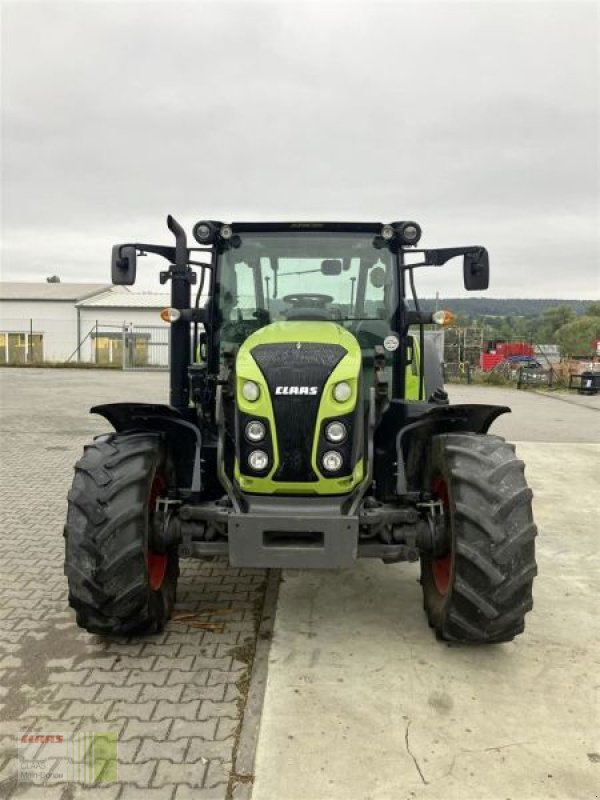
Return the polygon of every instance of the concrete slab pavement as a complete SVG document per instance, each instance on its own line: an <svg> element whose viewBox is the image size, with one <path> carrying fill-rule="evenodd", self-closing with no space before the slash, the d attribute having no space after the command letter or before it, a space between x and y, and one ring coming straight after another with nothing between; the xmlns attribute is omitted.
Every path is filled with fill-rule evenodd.
<svg viewBox="0 0 600 800"><path fill-rule="evenodd" d="M600 557L597 538L600 491L598 476L600 446L589 442L588 433L597 431L595 408L578 407L530 394L453 386L454 401L511 403L518 413L502 418L504 435L527 433L533 441L517 444L535 495L539 576L534 586L535 608L527 619L526 633L509 644L480 648L447 646L436 641L425 621L416 566L362 562L353 570L333 572L286 571L281 585L255 769L253 800L383 800L430 798L473 800L600 798L600 614Z"/></svg>
<svg viewBox="0 0 600 800"><path fill-rule="evenodd" d="M568 442L587 442L600 443L600 394L593 396L579 395L575 392L558 391L548 392L526 390L518 391L509 387L450 385L448 389L452 403L489 403L511 407L512 413L501 416L494 423L492 431L514 442L525 441Z"/></svg>

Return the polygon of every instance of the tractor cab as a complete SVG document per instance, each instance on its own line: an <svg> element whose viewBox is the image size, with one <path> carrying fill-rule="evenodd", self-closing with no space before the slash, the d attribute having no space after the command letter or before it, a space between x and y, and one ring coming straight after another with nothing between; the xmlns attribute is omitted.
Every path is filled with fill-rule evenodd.
<svg viewBox="0 0 600 800"><path fill-rule="evenodd" d="M222 362L225 353L238 348L250 336L266 326L276 324L281 336L287 331L324 331L342 328L354 337L360 349L362 385L372 385L374 359L376 347L386 355L385 367L387 378L391 383L393 354L399 341L393 334L394 320L399 294L393 255L388 248L378 247L374 235L362 232L310 232L289 230L280 232L248 232L233 238L234 245L226 249L219 258L216 276L215 299L217 322L211 347L215 348ZM322 333L325 338L338 334ZM416 374L416 360L411 371Z"/></svg>

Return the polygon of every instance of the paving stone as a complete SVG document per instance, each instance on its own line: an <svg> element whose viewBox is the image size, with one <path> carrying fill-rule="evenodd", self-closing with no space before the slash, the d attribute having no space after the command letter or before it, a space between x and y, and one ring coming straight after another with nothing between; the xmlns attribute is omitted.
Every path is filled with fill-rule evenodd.
<svg viewBox="0 0 600 800"><path fill-rule="evenodd" d="M111 700L100 703L88 703L75 700L69 706L63 714L61 718L66 720L75 718L88 717L97 720L103 720L107 719L107 715L112 704Z"/></svg>
<svg viewBox="0 0 600 800"><path fill-rule="evenodd" d="M176 685L180 684L185 685L206 685L210 671L205 669L186 671L178 669L172 670L168 680L169 685Z"/></svg>
<svg viewBox="0 0 600 800"><path fill-rule="evenodd" d="M65 792L62 797L62 800L92 800L117 800L122 790L121 784L115 784L104 786L97 785L91 786L87 786L79 784L68 784L65 788Z"/></svg>
<svg viewBox="0 0 600 800"><path fill-rule="evenodd" d="M225 683L236 683L246 674L247 670L241 670L231 671L213 670L208 674L207 685L217 685Z"/></svg>
<svg viewBox="0 0 600 800"><path fill-rule="evenodd" d="M206 764L200 762L193 764L188 764L174 763L168 760L160 760L156 772L152 780L152 786L162 786L177 783L184 783L191 787L200 787L203 785L206 771Z"/></svg>
<svg viewBox="0 0 600 800"><path fill-rule="evenodd" d="M153 740L137 738L125 739L122 737L118 737L117 744L117 756L119 764L122 763L130 763L135 761L140 748L143 741L155 741Z"/></svg>
<svg viewBox="0 0 600 800"><path fill-rule="evenodd" d="M219 657L209 658L197 655L194 659L193 666L193 670L200 670L204 669L209 670L217 669L218 670L227 671L231 669L232 658L229 652L231 649L231 645L225 645L222 652Z"/></svg>
<svg viewBox="0 0 600 800"><path fill-rule="evenodd" d="M63 797L64 785L59 784L40 786L22 783L17 787L15 791L11 796L11 800L16 800L21 798L24 800L59 800Z"/></svg>
<svg viewBox="0 0 600 800"><path fill-rule="evenodd" d="M118 800L172 800L176 789L175 785L165 785L160 788L148 788L140 789L133 786L125 785Z"/></svg>
<svg viewBox="0 0 600 800"><path fill-rule="evenodd" d="M76 664L75 669L94 669L109 670L116 664L116 656L111 656L109 657L100 657L93 659L86 659L81 661ZM63 668L70 669L71 667L71 663Z"/></svg>
<svg viewBox="0 0 600 800"><path fill-rule="evenodd" d="M179 719L174 720L169 733L169 739L173 739L199 737L209 741L215 738L219 722L225 721L226 718L219 720L214 718L202 721L194 720L194 721Z"/></svg>
<svg viewBox="0 0 600 800"><path fill-rule="evenodd" d="M94 700L100 689L98 685L87 686L67 684L65 683L59 686L53 697L53 701L70 700L77 700L89 702ZM98 697L98 700L101 701L107 698Z"/></svg>
<svg viewBox="0 0 600 800"><path fill-rule="evenodd" d="M79 670L75 671L71 670L65 670L63 671L51 672L48 676L49 683L64 684L75 686L77 686L83 683L93 671L91 670Z"/></svg>
<svg viewBox="0 0 600 800"><path fill-rule="evenodd" d="M76 672L73 674L82 674L86 675L85 682L91 684L109 684L112 686L119 686L128 681L129 675L126 671L107 671L99 669L93 669L88 672L90 673Z"/></svg>
<svg viewBox="0 0 600 800"><path fill-rule="evenodd" d="M213 760L209 762L205 778L205 785L209 788L218 786L223 784L227 787L231 770L231 763L223 761Z"/></svg>
<svg viewBox="0 0 600 800"><path fill-rule="evenodd" d="M240 723L239 719L234 719L227 717L221 717L218 721L216 732L214 738L219 740L233 737L237 732Z"/></svg>
<svg viewBox="0 0 600 800"><path fill-rule="evenodd" d="M192 787L182 784L177 786L174 800L226 800L228 787L225 783L214 788L202 788ZM283 800L282 797L277 800Z"/></svg>
<svg viewBox="0 0 600 800"><path fill-rule="evenodd" d="M172 703L165 701L160 701L156 704L156 708L153 719L158 720L165 718L174 718L192 720L197 719L200 702L196 700L185 703ZM205 719L209 716L218 716L214 714L208 714L201 718Z"/></svg>
<svg viewBox="0 0 600 800"><path fill-rule="evenodd" d="M163 700L172 702L176 702L180 700L185 688L183 684L177 684L179 685L157 686L152 685L141 687L142 689L139 699L141 702L148 700Z"/></svg>
<svg viewBox="0 0 600 800"><path fill-rule="evenodd" d="M201 759L207 760L218 759L225 761L230 761L232 757L233 745L234 743L232 739L217 741L209 741L194 738L190 740L190 744L185 757L185 762L194 762Z"/></svg>
<svg viewBox="0 0 600 800"><path fill-rule="evenodd" d="M150 670L160 669L165 667L160 667L156 664L157 658L156 656L132 656L125 655L121 656L116 656L112 667L115 672L134 669L151 671Z"/></svg>
<svg viewBox="0 0 600 800"><path fill-rule="evenodd" d="M1 376L20 412L18 418L6 417L0 473L5 501L0 507L0 528L12 534L4 544L0 575L0 687L28 686L18 718L6 718L10 695L0 692L0 746L4 755L0 768L13 770L17 738L24 733L114 732L118 738L119 775L116 783L94 786L60 783L44 786L0 784L0 798L8 791L27 800L96 800L186 800L224 800L235 734L240 722L235 683L248 672L246 663L233 658L238 646L254 636L256 601L263 589L266 571L232 568L224 561L182 561L176 612L198 614L201 620L224 623L222 634L171 622L161 634L125 639L92 635L76 627L73 610L68 605L66 580L63 573L64 543L60 535L75 460L93 433L105 430L105 423L83 413L75 422L74 407L85 409L99 396L118 398L114 374L97 374L91 387L89 375L68 372L69 404L63 403L65 373L48 374L42 394L29 391L30 372L3 369ZM138 385L132 396L147 396L147 384L159 376L118 374L119 384ZM35 456L36 470L31 473L31 457ZM213 786L203 783L205 772ZM48 449L49 438L58 449Z"/></svg>
<svg viewBox="0 0 600 800"><path fill-rule="evenodd" d="M108 720L120 717L134 717L140 720L149 720L152 716L156 706L155 701L148 701L143 703L135 702L115 702L108 716ZM167 716L165 713L163 716Z"/></svg>
<svg viewBox="0 0 600 800"><path fill-rule="evenodd" d="M188 748L189 740L184 738L168 742L149 739L143 740L142 745L136 755L135 761L138 762L155 759L166 759L171 761L180 763L184 761L185 754Z"/></svg>
<svg viewBox="0 0 600 800"><path fill-rule="evenodd" d="M152 778L156 770L157 764L156 760L139 763L118 763L118 782L126 784L130 783L140 787L147 787L151 785Z"/></svg>
<svg viewBox="0 0 600 800"><path fill-rule="evenodd" d="M182 694L181 698L182 702L185 702L193 700L208 700L219 701L224 699L225 691L225 684L210 686L200 686L190 685L182 686Z"/></svg>
<svg viewBox="0 0 600 800"><path fill-rule="evenodd" d="M104 684L101 688L97 686L95 687L98 692L97 701L111 700L134 703L139 699L142 690L142 686L120 686L108 684Z"/></svg>
<svg viewBox="0 0 600 800"><path fill-rule="evenodd" d="M176 665L178 669L187 670L192 669L193 655L182 658L178 657L175 664L173 657L161 656L156 657L156 661L154 667L155 670L168 669L173 669Z"/></svg>
<svg viewBox="0 0 600 800"><path fill-rule="evenodd" d="M139 670L134 670L127 674L126 672L120 673L115 672L110 674L117 675L122 675L124 681L126 681L127 685L146 685L161 686L165 684L169 676L170 670L165 669L160 671L152 671L146 672Z"/></svg>
<svg viewBox="0 0 600 800"><path fill-rule="evenodd" d="M117 800L122 789L121 785L117 783L107 785L89 784L91 785L71 783L60 785L64 787L61 800Z"/></svg>
<svg viewBox="0 0 600 800"><path fill-rule="evenodd" d="M233 702L214 702L210 700L205 700L201 702L200 711L197 718L201 720L213 717L225 717L238 718L238 713L237 704Z"/></svg>
<svg viewBox="0 0 600 800"><path fill-rule="evenodd" d="M124 739L140 738L144 739L148 737L154 739L161 741L167 739L173 719L166 719L158 721L142 721L138 719L130 719L126 721L125 727L120 737Z"/></svg>

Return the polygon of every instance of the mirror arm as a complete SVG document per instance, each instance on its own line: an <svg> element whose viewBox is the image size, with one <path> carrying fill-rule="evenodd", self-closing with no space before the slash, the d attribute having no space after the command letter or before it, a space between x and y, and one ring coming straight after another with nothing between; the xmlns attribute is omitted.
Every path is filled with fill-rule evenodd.
<svg viewBox="0 0 600 800"><path fill-rule="evenodd" d="M175 248L166 246L141 243L126 243L119 246L119 257L122 257L122 250L126 247L133 247L141 253L146 252L152 253L160 256L170 261L173 261L175 257Z"/></svg>
<svg viewBox="0 0 600 800"><path fill-rule="evenodd" d="M409 253L420 253L424 255L425 260L414 264L406 263L401 264L403 269L410 269L425 266L441 266L451 259L460 256L471 254L478 254L485 249L479 246L466 246L468 247L447 248L431 249L427 250L421 249L407 249L402 252Z"/></svg>

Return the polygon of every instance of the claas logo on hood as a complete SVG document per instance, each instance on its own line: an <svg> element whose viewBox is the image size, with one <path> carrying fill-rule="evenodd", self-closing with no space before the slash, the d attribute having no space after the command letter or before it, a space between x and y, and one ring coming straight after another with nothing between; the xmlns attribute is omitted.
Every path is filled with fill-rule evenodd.
<svg viewBox="0 0 600 800"><path fill-rule="evenodd" d="M318 394L318 386L277 386L275 389L275 395L295 395L314 396Z"/></svg>

